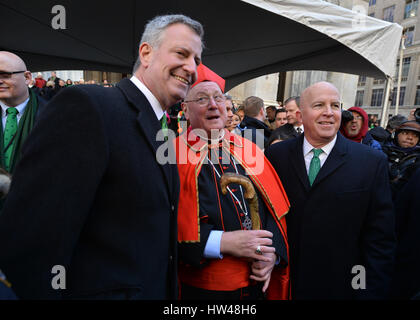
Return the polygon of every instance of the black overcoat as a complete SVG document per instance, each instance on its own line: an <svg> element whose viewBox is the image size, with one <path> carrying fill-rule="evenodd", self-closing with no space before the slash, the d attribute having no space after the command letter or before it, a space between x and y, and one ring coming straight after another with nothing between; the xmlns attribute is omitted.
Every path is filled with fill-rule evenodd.
<svg viewBox="0 0 420 320"><path fill-rule="evenodd" d="M46 107L23 148L23 155L14 175L11 189L0 218L0 241L2 248L0 255L0 267L7 276L19 298L30 299L82 298L96 299L158 299L175 298L177 290L176 285L176 222L179 181L176 165L160 165L156 160L155 154L161 142L156 141L156 134L161 125L145 97L130 80L124 79L114 89L91 85L69 87L57 94ZM66 272L65 289L53 289L52 282L59 273L52 268L57 265L64 267Z"/></svg>
<svg viewBox="0 0 420 320"><path fill-rule="evenodd" d="M279 175L291 204L290 212L286 215L290 253L292 299L344 299L363 298L380 299L388 296L395 249L394 214L388 178L386 158L382 153L366 146L348 140L338 133L336 144L318 174L311 188L303 156L303 136L275 144L266 150L266 154ZM362 275L358 265L363 266L366 272L366 289L353 289L352 283L353 277ZM362 283L356 278L356 287Z"/></svg>

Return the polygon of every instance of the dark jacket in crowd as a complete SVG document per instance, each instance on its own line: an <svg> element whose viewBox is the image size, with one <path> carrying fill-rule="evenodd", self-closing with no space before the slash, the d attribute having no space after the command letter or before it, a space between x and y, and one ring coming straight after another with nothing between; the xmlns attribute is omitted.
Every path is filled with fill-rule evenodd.
<svg viewBox="0 0 420 320"><path fill-rule="evenodd" d="M299 135L299 133L295 130L294 126L288 123L286 123L286 124L274 130L271 134L268 141L269 146L275 140L286 140L300 136Z"/></svg>
<svg viewBox="0 0 420 320"><path fill-rule="evenodd" d="M240 128L242 132L242 136L250 140L257 145L262 148L261 143L263 140L265 149L268 145L268 141L271 134L271 129L263 122L255 118L245 116L243 120L240 125ZM251 130L245 130L249 128Z"/></svg>
<svg viewBox="0 0 420 320"><path fill-rule="evenodd" d="M382 145L386 143L387 143L391 142L392 138L392 133L387 130L379 126L375 127L368 131L372 137Z"/></svg>
<svg viewBox="0 0 420 320"><path fill-rule="evenodd" d="M393 298L400 299L411 299L420 293L420 243L419 239L420 231L420 165L417 165L416 171L411 176L409 180L399 192L395 201L396 219L396 230L398 242L396 257L396 261L395 272L393 282Z"/></svg>
<svg viewBox="0 0 420 320"><path fill-rule="evenodd" d="M388 158L389 167L389 171L391 186L393 194L393 198L395 198L397 193L400 192L403 185L407 183L415 168L416 163L420 163L420 146L416 146L412 148L402 148L392 142L383 146L383 150Z"/></svg>

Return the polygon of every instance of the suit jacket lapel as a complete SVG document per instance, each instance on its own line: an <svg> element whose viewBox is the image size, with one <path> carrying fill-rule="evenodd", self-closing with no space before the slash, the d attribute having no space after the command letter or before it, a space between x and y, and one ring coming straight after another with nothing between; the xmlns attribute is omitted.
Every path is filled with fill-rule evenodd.
<svg viewBox="0 0 420 320"><path fill-rule="evenodd" d="M306 191L308 191L310 187L309 181L306 169L303 152L303 134L301 135L295 139L295 142L293 146L290 150L290 155L289 155L293 166L298 176L300 181L304 187Z"/></svg>
<svg viewBox="0 0 420 320"><path fill-rule="evenodd" d="M140 130L145 137L147 142L155 155L159 147L166 141L156 141L156 133L161 129L161 125L154 112L149 102L142 92L128 79L124 79L117 84L117 88L121 89L124 94L133 107L138 111L137 120ZM160 165L160 166L164 174L168 189L172 195L171 180L171 168L170 164Z"/></svg>
<svg viewBox="0 0 420 320"><path fill-rule="evenodd" d="M315 186L331 174L341 166L345 163L345 156L347 152L347 143L346 139L339 133L337 133L337 139L335 145L332 150L330 154L324 164L321 168L312 186L313 187Z"/></svg>

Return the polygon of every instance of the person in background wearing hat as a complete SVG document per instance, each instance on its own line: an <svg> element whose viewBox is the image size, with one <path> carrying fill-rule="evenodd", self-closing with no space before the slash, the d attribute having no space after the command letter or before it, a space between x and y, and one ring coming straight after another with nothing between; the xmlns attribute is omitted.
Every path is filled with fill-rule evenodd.
<svg viewBox="0 0 420 320"><path fill-rule="evenodd" d="M13 182L0 219L0 267L12 285L17 296L23 299L139 299L160 300L177 298L177 258L176 227L179 179L175 162L162 164L156 157L157 148L165 142L156 138L163 126L161 119L166 109L184 99L189 88L196 78L196 69L201 61L203 29L200 23L183 15L167 15L156 17L147 23L138 50L139 57L133 69L133 78L121 80L113 89L95 85L73 86L59 92L52 100L24 147L24 156L16 169Z"/></svg>
<svg viewBox="0 0 420 320"><path fill-rule="evenodd" d="M415 166L417 166L420 159L420 146L419 142L420 132L420 124L415 121L406 121L399 126L395 131L393 140L383 146L383 151L388 157L390 180L394 200L396 197L398 192L400 192L403 186L409 179L413 171Z"/></svg>
<svg viewBox="0 0 420 320"><path fill-rule="evenodd" d="M253 143L226 130L227 112L223 93L225 80L203 65L198 66L198 80L190 89L182 105L185 114L190 123L190 128L175 140L175 147L182 191L178 208L178 234L180 261L179 266L179 276L181 288L181 299L234 299L261 299L265 291L269 299L289 299L288 249L284 215L289 211L289 202L278 177L260 149ZM225 173L234 173L250 177L250 185L244 186L236 182L228 186L227 192L224 196L219 182ZM247 188L253 186L258 196L258 210L253 204L249 205L245 199Z"/></svg>
<svg viewBox="0 0 420 320"><path fill-rule="evenodd" d="M340 133L346 138L355 142L364 144L369 146L377 150L382 150L380 143L374 139L369 133L368 120L368 116L362 108L358 107L352 107L347 110L353 114L353 120L343 123L340 128Z"/></svg>
<svg viewBox="0 0 420 320"><path fill-rule="evenodd" d="M420 124L415 121L404 121L396 130L393 134L393 139L389 142L383 145L383 150L388 157L390 178L396 214L396 226L397 244L395 267L392 288L392 298L397 299L410 299L420 293L420 277L419 273L420 267L420 242L418 238L420 233L420 203L419 199L420 183ZM420 299L419 295L416 299Z"/></svg>
<svg viewBox="0 0 420 320"><path fill-rule="evenodd" d="M380 126L377 126L370 130L369 129L369 134L377 141L383 146L385 144L389 144L392 140L392 135L399 126L404 122L408 120L405 116L398 114L389 119L385 129Z"/></svg>

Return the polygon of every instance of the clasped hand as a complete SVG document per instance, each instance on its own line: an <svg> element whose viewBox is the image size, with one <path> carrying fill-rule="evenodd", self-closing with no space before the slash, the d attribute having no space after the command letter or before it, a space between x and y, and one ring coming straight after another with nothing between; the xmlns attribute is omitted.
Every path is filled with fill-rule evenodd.
<svg viewBox="0 0 420 320"><path fill-rule="evenodd" d="M263 292L265 292L269 284L272 270L274 267L276 259L275 248L271 247L273 234L271 232L264 230L237 230L239 231L224 232L222 236L220 250L222 254L228 254L240 258L246 258L252 260L251 269L252 275L249 277L255 281L264 282ZM258 254L256 250L259 245L262 254Z"/></svg>

